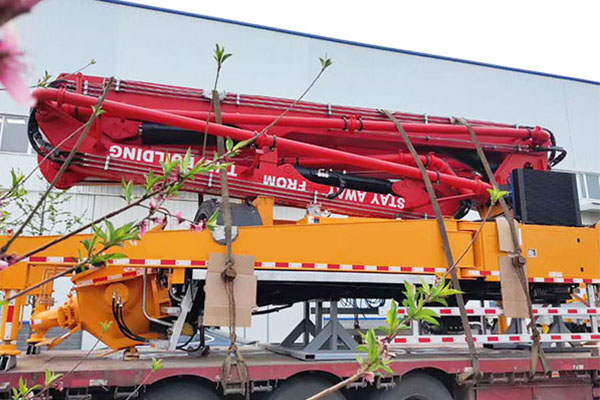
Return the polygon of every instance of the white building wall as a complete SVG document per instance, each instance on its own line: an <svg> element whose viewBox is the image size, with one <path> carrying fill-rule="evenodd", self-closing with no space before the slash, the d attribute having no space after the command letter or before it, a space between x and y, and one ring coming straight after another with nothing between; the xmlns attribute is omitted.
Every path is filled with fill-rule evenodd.
<svg viewBox="0 0 600 400"><path fill-rule="evenodd" d="M215 69L212 53L215 43L223 44L234 55L225 64L219 89L235 92L296 98L314 77L320 66L317 58L328 54L334 63L305 99L329 103L383 108L436 115L451 115L528 125L540 125L553 130L560 145L567 148L569 155L560 168L592 173L590 186L580 182L585 191L582 196L592 209L595 196L589 189L600 172L600 159L597 155L600 143L600 84L546 76L410 54L399 51L352 44L230 23L93 0L46 0L37 6L32 14L19 18L17 24L28 66L27 79L33 85L46 69L53 75L76 70L93 58L98 62L85 73L177 85L207 88L212 87ZM70 209L90 220L123 204L119 188L74 188ZM246 333L252 339L279 340L296 323L299 312L297 307L274 315L257 317L255 325ZM27 172L36 166L35 156L0 152L0 185L7 186L11 166ZM27 110L13 102L4 92L0 92L0 112L27 116ZM195 195L183 195L172 207L191 217L195 213L196 201ZM275 217L286 219L299 219L304 213L300 210L278 208ZM143 214L143 209L116 218L116 223L123 223ZM34 193L42 188L35 178L27 187Z"/></svg>

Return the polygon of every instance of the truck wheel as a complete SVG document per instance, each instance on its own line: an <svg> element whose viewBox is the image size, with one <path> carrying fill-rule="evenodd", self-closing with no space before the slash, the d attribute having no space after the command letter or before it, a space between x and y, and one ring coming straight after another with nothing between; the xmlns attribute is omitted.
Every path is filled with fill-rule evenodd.
<svg viewBox="0 0 600 400"><path fill-rule="evenodd" d="M267 400L303 400L324 390L332 386L333 383L321 377L315 377L301 376L303 377L293 378L288 381L286 381L270 394ZM328 400L344 400L347 398L342 394L337 392L324 397L323 399Z"/></svg>
<svg viewBox="0 0 600 400"><path fill-rule="evenodd" d="M199 383L187 381L180 381L176 380L163 383L159 383L155 386L151 386L144 395L140 396L144 400L160 400L171 399L169 400L184 399L219 400L219 397L215 391L210 389Z"/></svg>
<svg viewBox="0 0 600 400"><path fill-rule="evenodd" d="M379 390L372 399L381 400L453 400L452 396L441 382L428 374L415 373L403 378L397 383L395 387L389 390Z"/></svg>

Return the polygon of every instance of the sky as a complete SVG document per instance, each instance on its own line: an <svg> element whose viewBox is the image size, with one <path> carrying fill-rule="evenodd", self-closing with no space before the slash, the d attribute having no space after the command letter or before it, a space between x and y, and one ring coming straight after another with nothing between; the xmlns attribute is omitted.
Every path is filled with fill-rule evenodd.
<svg viewBox="0 0 600 400"><path fill-rule="evenodd" d="M229 0L207 1L185 0L128 0L132 2L195 13L352 41L506 66L596 81L600 82L600 1L592 0L557 1L553 0L421 0L371 1L305 0L295 1L275 0Z"/></svg>

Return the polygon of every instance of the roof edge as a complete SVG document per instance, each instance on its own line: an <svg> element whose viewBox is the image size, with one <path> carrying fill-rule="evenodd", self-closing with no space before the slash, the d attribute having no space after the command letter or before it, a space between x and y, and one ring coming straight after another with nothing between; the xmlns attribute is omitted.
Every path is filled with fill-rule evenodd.
<svg viewBox="0 0 600 400"><path fill-rule="evenodd" d="M360 47L397 53L459 63L520 73L564 80L600 86L600 82L586 79L536 71L488 63L426 53L358 42L324 36L255 24L183 11L130 2L123 0L96 0L96 1L145 9L213 21L253 28L297 36Z"/></svg>

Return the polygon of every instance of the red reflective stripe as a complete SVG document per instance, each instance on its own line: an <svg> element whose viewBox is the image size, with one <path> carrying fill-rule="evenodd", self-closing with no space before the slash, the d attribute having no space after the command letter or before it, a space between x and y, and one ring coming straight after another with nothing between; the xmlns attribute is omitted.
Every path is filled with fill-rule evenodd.
<svg viewBox="0 0 600 400"><path fill-rule="evenodd" d="M289 263L280 262L276 262L275 265L276 268L285 268L289 267Z"/></svg>
<svg viewBox="0 0 600 400"><path fill-rule="evenodd" d="M509 336L509 341L520 341L520 337L518 336Z"/></svg>
<svg viewBox="0 0 600 400"><path fill-rule="evenodd" d="M418 342L421 343L429 343L431 342L431 338L430 338L424 337L426 338L418 338Z"/></svg>
<svg viewBox="0 0 600 400"><path fill-rule="evenodd" d="M387 266L377 266L377 270L380 271L389 271L389 267Z"/></svg>
<svg viewBox="0 0 600 400"><path fill-rule="evenodd" d="M13 305L9 305L7 309L7 313L6 322L13 322L14 314L14 310L15 306Z"/></svg>
<svg viewBox="0 0 600 400"><path fill-rule="evenodd" d="M440 314L451 314L452 312L452 310L450 309L441 309L440 312Z"/></svg>
<svg viewBox="0 0 600 400"><path fill-rule="evenodd" d="M551 335L551 340L560 340L561 338L561 336L559 335Z"/></svg>
<svg viewBox="0 0 600 400"><path fill-rule="evenodd" d="M567 312L569 314L577 314L578 310L576 309L568 309Z"/></svg>
<svg viewBox="0 0 600 400"><path fill-rule="evenodd" d="M426 268L423 268L424 272L431 272L431 273L435 272L435 268L428 267L424 267Z"/></svg>
<svg viewBox="0 0 600 400"><path fill-rule="evenodd" d="M92 280L94 283L106 281L108 280L108 277L106 276L102 277L95 278Z"/></svg>
<svg viewBox="0 0 600 400"><path fill-rule="evenodd" d="M141 264L141 265L145 264L145 260L143 259L130 259L129 262L129 264Z"/></svg>
<svg viewBox="0 0 600 400"><path fill-rule="evenodd" d="M191 265L198 266L202 266L206 265L206 261L196 260L192 260L191 263Z"/></svg>
<svg viewBox="0 0 600 400"><path fill-rule="evenodd" d="M32 262L45 262L47 258L48 257L31 256L30 258L29 256L29 261Z"/></svg>
<svg viewBox="0 0 600 400"><path fill-rule="evenodd" d="M302 268L314 268L315 266L315 264L313 263L302 263Z"/></svg>
<svg viewBox="0 0 600 400"><path fill-rule="evenodd" d="M340 269L340 265L338 264L327 264L327 269L333 269L338 270Z"/></svg>
<svg viewBox="0 0 600 400"><path fill-rule="evenodd" d="M412 268L408 267L402 267L400 268L401 272L412 272Z"/></svg>
<svg viewBox="0 0 600 400"><path fill-rule="evenodd" d="M499 342L499 337L495 336L491 336L486 339L490 342Z"/></svg>
<svg viewBox="0 0 600 400"><path fill-rule="evenodd" d="M452 343L454 342L454 338L450 337L442 337L442 342L445 343Z"/></svg>
<svg viewBox="0 0 600 400"><path fill-rule="evenodd" d="M364 265L353 265L352 268L354 270L363 270L365 269Z"/></svg>
<svg viewBox="0 0 600 400"><path fill-rule="evenodd" d="M160 265L176 265L176 260L160 260Z"/></svg>
<svg viewBox="0 0 600 400"><path fill-rule="evenodd" d="M582 338L582 336L580 335L571 335L571 339L576 340L581 340Z"/></svg>
<svg viewBox="0 0 600 400"><path fill-rule="evenodd" d="M131 272L126 272L121 275L121 277L130 277L135 276L137 275L137 271L129 271Z"/></svg>

